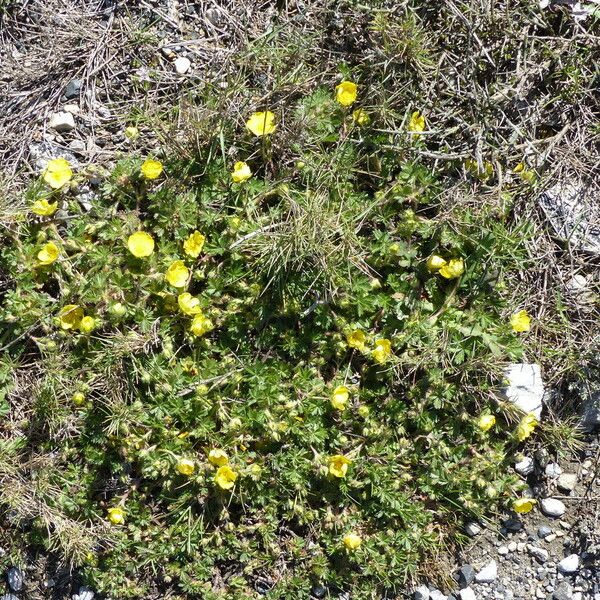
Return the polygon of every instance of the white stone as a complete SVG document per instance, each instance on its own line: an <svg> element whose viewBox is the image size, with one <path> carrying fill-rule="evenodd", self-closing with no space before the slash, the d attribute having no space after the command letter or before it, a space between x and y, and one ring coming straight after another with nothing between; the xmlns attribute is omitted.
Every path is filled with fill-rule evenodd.
<svg viewBox="0 0 600 600"><path fill-rule="evenodd" d="M540 366L536 364L524 363L515 363L510 365L504 373L509 382L505 392L506 398L525 413L534 413L537 419L541 418L542 405L545 389L542 379Z"/></svg>
<svg viewBox="0 0 600 600"><path fill-rule="evenodd" d="M435 589L430 591L430 600L447 600L447 596L440 591Z"/></svg>
<svg viewBox="0 0 600 600"><path fill-rule="evenodd" d="M558 488L564 491L569 492L573 491L576 485L577 481L577 475L570 473L562 473L558 478L557 484Z"/></svg>
<svg viewBox="0 0 600 600"><path fill-rule="evenodd" d="M67 104L63 105L63 110L74 115L79 113L80 109L78 105L74 104Z"/></svg>
<svg viewBox="0 0 600 600"><path fill-rule="evenodd" d="M481 532L481 527L475 522L470 522L466 524L465 529L466 533L470 536L473 537L477 535Z"/></svg>
<svg viewBox="0 0 600 600"><path fill-rule="evenodd" d="M477 600L477 598L473 590L469 587L460 590L459 594L460 600Z"/></svg>
<svg viewBox="0 0 600 600"><path fill-rule="evenodd" d="M563 502L557 499L551 498L545 498L540 501L540 506L542 511L545 515L557 518L562 516L566 511L566 507Z"/></svg>
<svg viewBox="0 0 600 600"><path fill-rule="evenodd" d="M532 545L528 545L527 547L530 554L538 560L543 563L547 561L549 557L549 554L547 550Z"/></svg>
<svg viewBox="0 0 600 600"><path fill-rule="evenodd" d="M422 585L417 588L413 594L413 599L416 600L429 600L430 598L430 593L428 588L426 585Z"/></svg>
<svg viewBox="0 0 600 600"><path fill-rule="evenodd" d="M497 564L495 560L492 560L476 574L475 581L479 583L490 583L496 580L498 573Z"/></svg>
<svg viewBox="0 0 600 600"><path fill-rule="evenodd" d="M498 549L498 554L503 556L508 554L509 552L509 550L507 546L500 546Z"/></svg>
<svg viewBox="0 0 600 600"><path fill-rule="evenodd" d="M54 129L58 132L65 132L73 130L75 127L75 123L74 118L72 114L68 112L59 112L53 114L50 119L49 123L49 127Z"/></svg>
<svg viewBox="0 0 600 600"><path fill-rule="evenodd" d="M534 469L534 462L533 458L525 456L523 459L516 463L514 468L517 473L525 477L532 473Z"/></svg>
<svg viewBox="0 0 600 600"><path fill-rule="evenodd" d="M517 542L513 541L508 544L508 546L509 552L513 552L517 550Z"/></svg>
<svg viewBox="0 0 600 600"><path fill-rule="evenodd" d="M178 74L182 75L186 73L190 69L191 65L191 61L186 57L178 57L174 62L175 69Z"/></svg>
<svg viewBox="0 0 600 600"><path fill-rule="evenodd" d="M548 477L554 479L558 478L562 473L562 470L560 466L556 463L548 463L548 464L545 469L545 472Z"/></svg>
<svg viewBox="0 0 600 600"><path fill-rule="evenodd" d="M558 564L558 571L563 574L569 574L577 572L579 568L579 556L576 554L572 554L561 560Z"/></svg>

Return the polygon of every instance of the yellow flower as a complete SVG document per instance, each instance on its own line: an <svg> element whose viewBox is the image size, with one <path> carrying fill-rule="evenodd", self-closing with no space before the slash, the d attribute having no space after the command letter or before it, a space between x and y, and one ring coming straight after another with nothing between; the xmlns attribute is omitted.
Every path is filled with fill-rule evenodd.
<svg viewBox="0 0 600 600"><path fill-rule="evenodd" d="M35 214L42 216L49 216L53 215L56 211L58 207L58 203L54 202L50 203L47 199L43 198L45 199L36 200L31 207L31 211Z"/></svg>
<svg viewBox="0 0 600 600"><path fill-rule="evenodd" d="M155 244L151 235L143 231L139 231L129 236L127 243L128 249L135 257L140 258L148 257L153 253Z"/></svg>
<svg viewBox="0 0 600 600"><path fill-rule="evenodd" d="M349 106L355 102L357 98L357 85L350 81L344 81L336 86L336 98L337 102L343 106Z"/></svg>
<svg viewBox="0 0 600 600"><path fill-rule="evenodd" d="M82 319L83 319L84 315L83 309L77 305L68 304L64 306L59 313L58 318L59 316L60 325L62 329L67 330L78 328Z"/></svg>
<svg viewBox="0 0 600 600"><path fill-rule="evenodd" d="M202 314L198 314L194 316L191 324L190 329L193 335L200 337L204 335L213 329L214 325L212 321L207 317Z"/></svg>
<svg viewBox="0 0 600 600"><path fill-rule="evenodd" d="M426 265L429 272L433 273L439 271L443 267L447 265L447 261L440 256L435 254L430 256L427 260Z"/></svg>
<svg viewBox="0 0 600 600"><path fill-rule="evenodd" d="M116 525L124 523L125 519L125 514L124 510L120 507L114 507L108 509L108 519L111 523Z"/></svg>
<svg viewBox="0 0 600 600"><path fill-rule="evenodd" d="M237 472L227 465L224 465L219 467L215 475L215 480L219 487L225 490L231 489L233 487L238 476Z"/></svg>
<svg viewBox="0 0 600 600"><path fill-rule="evenodd" d="M178 295L178 304L180 309L184 314L189 315L194 315L202 313L199 299L193 296L189 292L185 292Z"/></svg>
<svg viewBox="0 0 600 600"><path fill-rule="evenodd" d="M370 116L364 109L360 108L353 111L352 115L353 119L359 126L364 126L370 123Z"/></svg>
<svg viewBox="0 0 600 600"><path fill-rule="evenodd" d="M72 399L73 403L78 406L80 406L84 404L86 399L85 395L81 392L77 392L73 394Z"/></svg>
<svg viewBox="0 0 600 600"><path fill-rule="evenodd" d="M451 259L446 265L442 266L439 270L440 275L447 279L452 279L460 277L464 272L464 260L460 259Z"/></svg>
<svg viewBox="0 0 600 600"><path fill-rule="evenodd" d="M530 512L534 507L537 502L535 499L527 498L520 498L513 501L512 507L515 512L523 514Z"/></svg>
<svg viewBox="0 0 600 600"><path fill-rule="evenodd" d="M208 455L208 459L211 464L215 466L220 467L227 465L229 461L228 457L225 451L218 449L211 449Z"/></svg>
<svg viewBox="0 0 600 600"><path fill-rule="evenodd" d="M382 364L391 356L391 341L387 339L380 339L375 342L375 347L372 353L373 358L377 363Z"/></svg>
<svg viewBox="0 0 600 600"><path fill-rule="evenodd" d="M527 413L521 420L517 428L516 433L518 440L522 442L529 437L539 423L535 414L533 413Z"/></svg>
<svg viewBox="0 0 600 600"><path fill-rule="evenodd" d="M37 258L40 264L46 266L51 264L56 261L60 253L60 250L54 242L49 242L43 246L37 254Z"/></svg>
<svg viewBox="0 0 600 600"><path fill-rule="evenodd" d="M425 128L425 119L423 115L418 111L412 112L411 118L408 125L408 131L416 133L424 132Z"/></svg>
<svg viewBox="0 0 600 600"><path fill-rule="evenodd" d="M349 550L355 550L359 548L362 543L362 539L358 534L354 533L347 533L343 538L343 543L345 547Z"/></svg>
<svg viewBox="0 0 600 600"><path fill-rule="evenodd" d="M353 330L346 335L346 340L349 347L358 349L360 351L364 351L366 346L366 334L361 330Z"/></svg>
<svg viewBox="0 0 600 600"><path fill-rule="evenodd" d="M185 253L190 257L197 258L200 254L203 248L205 241L205 236L201 233L196 230L183 242L183 248Z"/></svg>
<svg viewBox="0 0 600 600"><path fill-rule="evenodd" d="M531 323L531 319L529 315L526 310L521 310L511 316L510 320L510 324L514 332L526 332L530 330Z"/></svg>
<svg viewBox="0 0 600 600"><path fill-rule="evenodd" d="M58 189L70 181L73 175L69 162L63 158L58 158L49 161L43 174L44 181L53 189Z"/></svg>
<svg viewBox="0 0 600 600"><path fill-rule="evenodd" d="M465 168L472 176L484 181L488 179L493 176L494 172L494 168L491 162L487 161L483 161L481 168L476 160L472 159L468 159L464 161Z"/></svg>
<svg viewBox="0 0 600 600"><path fill-rule="evenodd" d="M153 159L147 158L143 163L140 168L141 172L146 179L151 180L155 180L162 174L163 170L163 166L161 162Z"/></svg>
<svg viewBox="0 0 600 600"><path fill-rule="evenodd" d="M137 127L133 126L129 126L125 129L124 134L127 139L131 141L135 141L139 136L139 131Z"/></svg>
<svg viewBox="0 0 600 600"><path fill-rule="evenodd" d="M195 464L193 460L185 458L179 458L176 464L176 470L181 474L186 476L190 476L194 473L195 469Z"/></svg>
<svg viewBox="0 0 600 600"><path fill-rule="evenodd" d="M334 455L329 458L329 473L333 476L338 478L342 478L346 475L348 468L352 461L346 457L342 455Z"/></svg>
<svg viewBox="0 0 600 600"><path fill-rule="evenodd" d="M496 419L494 415L481 415L478 421L478 426L481 431L486 432L492 428L496 424Z"/></svg>
<svg viewBox="0 0 600 600"><path fill-rule="evenodd" d="M247 180L252 176L252 172L248 164L242 161L239 161L234 164L234 169L231 175L232 179L234 183L241 183Z"/></svg>
<svg viewBox="0 0 600 600"><path fill-rule="evenodd" d="M169 284L177 288L182 288L186 286L190 276L190 271L181 260L175 260L168 268L166 272L165 277Z"/></svg>
<svg viewBox="0 0 600 600"><path fill-rule="evenodd" d="M342 411L346 409L349 398L349 391L347 387L343 386L339 386L334 389L331 398L331 403L334 408L338 410Z"/></svg>
<svg viewBox="0 0 600 600"><path fill-rule="evenodd" d="M79 328L82 333L87 334L91 333L95 327L96 324L94 318L90 316L84 316L81 320L79 324Z"/></svg>
<svg viewBox="0 0 600 600"><path fill-rule="evenodd" d="M271 134L275 131L276 127L274 121L276 116L270 111L266 111L264 112L256 112L252 114L246 123L246 126L255 136L260 137Z"/></svg>

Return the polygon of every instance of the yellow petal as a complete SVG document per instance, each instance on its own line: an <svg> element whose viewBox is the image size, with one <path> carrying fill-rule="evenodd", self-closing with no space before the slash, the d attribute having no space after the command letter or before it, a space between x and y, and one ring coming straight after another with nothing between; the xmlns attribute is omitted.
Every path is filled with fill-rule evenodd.
<svg viewBox="0 0 600 600"><path fill-rule="evenodd" d="M338 478L342 478L346 475L348 468L352 461L346 457L342 455L334 455L329 458L329 473L333 476Z"/></svg>
<svg viewBox="0 0 600 600"><path fill-rule="evenodd" d="M408 131L415 133L419 133L425 131L425 119L423 115L418 111L412 112L411 118L408 125Z"/></svg>
<svg viewBox="0 0 600 600"><path fill-rule="evenodd" d="M59 318L61 329L68 330L78 328L80 323L84 316L83 309L77 305L70 304L64 306L60 311L58 316Z"/></svg>
<svg viewBox="0 0 600 600"><path fill-rule="evenodd" d="M211 320L202 314L198 314L194 316L191 324L190 329L193 335L200 337L212 330L214 326Z"/></svg>
<svg viewBox="0 0 600 600"><path fill-rule="evenodd" d="M442 266L439 270L440 275L447 279L452 279L460 277L464 272L464 263L462 259L451 259L446 265Z"/></svg>
<svg viewBox="0 0 600 600"><path fill-rule="evenodd" d="M49 216L53 215L56 211L58 207L58 203L54 202L50 203L47 199L43 198L45 199L36 200L31 207L31 211L36 214L42 216Z"/></svg>
<svg viewBox="0 0 600 600"><path fill-rule="evenodd" d="M274 121L276 116L270 111L265 111L263 112L256 112L252 114L246 123L246 127L256 136L259 137L273 133L276 128Z"/></svg>
<svg viewBox="0 0 600 600"><path fill-rule="evenodd" d="M56 261L60 253L60 250L54 242L49 242L43 246L37 254L37 258L40 264L46 266L51 264Z"/></svg>
<svg viewBox="0 0 600 600"><path fill-rule="evenodd" d="M492 428L496 424L496 419L494 415L481 415L478 421L478 426L482 431L486 432Z"/></svg>
<svg viewBox="0 0 600 600"><path fill-rule="evenodd" d="M176 468L179 473L186 476L189 476L193 474L195 470L195 464L193 460L188 459L184 458L180 458L176 464Z"/></svg>
<svg viewBox="0 0 600 600"><path fill-rule="evenodd" d="M229 465L224 465L219 467L215 475L215 480L218 486L223 489L227 490L232 488L235 484L238 475Z"/></svg>
<svg viewBox="0 0 600 600"><path fill-rule="evenodd" d="M108 510L108 520L113 524L123 524L125 519L125 514L123 509L119 507L114 507L109 509Z"/></svg>
<svg viewBox="0 0 600 600"><path fill-rule="evenodd" d="M188 292L184 292L178 296L178 303L180 310L185 314L191 316L202 313L199 299L193 296Z"/></svg>
<svg viewBox="0 0 600 600"><path fill-rule="evenodd" d="M190 277L190 271L180 259L172 263L167 270L165 276L169 284L177 288L182 288L186 286Z"/></svg>
<svg viewBox="0 0 600 600"><path fill-rule="evenodd" d="M531 324L531 319L529 315L526 310L521 310L511 316L510 320L510 324L514 332L526 332L530 330Z"/></svg>
<svg viewBox="0 0 600 600"><path fill-rule="evenodd" d="M140 258L148 257L153 253L155 244L151 235L143 231L139 231L129 236L127 243L128 249L135 257Z"/></svg>
<svg viewBox="0 0 600 600"><path fill-rule="evenodd" d="M380 339L375 342L375 346L372 352L372 356L377 363L382 364L387 361L391 354L391 341L387 339Z"/></svg>
<svg viewBox="0 0 600 600"><path fill-rule="evenodd" d="M341 411L346 409L349 398L349 391L347 387L343 386L339 386L334 389L331 398L331 403L334 408Z"/></svg>
<svg viewBox="0 0 600 600"><path fill-rule="evenodd" d="M44 181L53 189L59 189L71 180L73 173L69 161L63 158L58 158L49 161L43 174Z"/></svg>
<svg viewBox="0 0 600 600"><path fill-rule="evenodd" d="M241 183L249 179L252 175L251 169L248 164L242 161L240 161L235 163L233 172L231 174L232 179L234 183Z"/></svg>
<svg viewBox="0 0 600 600"><path fill-rule="evenodd" d="M357 98L357 85L350 81L344 81L336 86L336 98L337 102L343 106L349 106L355 102Z"/></svg>
<svg viewBox="0 0 600 600"><path fill-rule="evenodd" d="M226 452L220 449L211 449L208 455L209 462L215 466L220 467L228 464L229 460Z"/></svg>
<svg viewBox="0 0 600 600"><path fill-rule="evenodd" d="M183 248L185 253L190 257L197 258L200 254L203 248L205 241L205 236L201 233L196 230L183 242Z"/></svg>
<svg viewBox="0 0 600 600"><path fill-rule="evenodd" d="M439 271L443 267L447 265L447 261L440 256L435 254L430 256L427 260L426 264L428 271L433 273Z"/></svg>
<svg viewBox="0 0 600 600"><path fill-rule="evenodd" d="M346 335L346 340L349 347L364 351L366 346L366 334L361 330L353 330Z"/></svg>
<svg viewBox="0 0 600 600"><path fill-rule="evenodd" d="M153 159L146 159L142 165L140 170L144 177L149 180L153 180L158 178L162 174L163 170L163 166L161 162Z"/></svg>
<svg viewBox="0 0 600 600"><path fill-rule="evenodd" d="M536 503L536 499L526 498L521 498L513 501L513 505L512 506L514 511L518 513L523 514L530 512L534 507Z"/></svg>
<svg viewBox="0 0 600 600"><path fill-rule="evenodd" d="M363 126L367 125L370 121L370 116L364 109L360 108L353 111L352 115L353 119L359 126Z"/></svg>
<svg viewBox="0 0 600 600"><path fill-rule="evenodd" d="M91 333L95 327L96 323L94 318L90 316L84 316L81 320L79 324L79 328L82 333L87 334Z"/></svg>
<svg viewBox="0 0 600 600"><path fill-rule="evenodd" d="M354 533L347 533L343 538L343 542L345 547L349 550L355 550L359 548L362 543L362 540L360 536Z"/></svg>
<svg viewBox="0 0 600 600"><path fill-rule="evenodd" d="M533 413L527 413L521 420L517 428L516 433L517 437L519 441L523 441L528 438L538 425L539 423L535 414Z"/></svg>

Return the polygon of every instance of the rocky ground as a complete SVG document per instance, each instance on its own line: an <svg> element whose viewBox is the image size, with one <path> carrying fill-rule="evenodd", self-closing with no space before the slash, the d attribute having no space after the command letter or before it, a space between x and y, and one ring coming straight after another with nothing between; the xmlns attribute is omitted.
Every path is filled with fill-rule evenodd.
<svg viewBox="0 0 600 600"><path fill-rule="evenodd" d="M597 561L600 545L600 479L598 473L600 454L599 437L590 437L580 460L574 459L553 460L544 449L537 450L534 456L525 456L515 465L515 469L527 482L531 489L531 495L541 498L535 510L526 515L508 514L487 524L471 523L466 528L471 541L458 558L457 569L455 573L456 589L444 593L434 588L423 585L413 593L414 600L531 600L600 600L600 566Z"/></svg>

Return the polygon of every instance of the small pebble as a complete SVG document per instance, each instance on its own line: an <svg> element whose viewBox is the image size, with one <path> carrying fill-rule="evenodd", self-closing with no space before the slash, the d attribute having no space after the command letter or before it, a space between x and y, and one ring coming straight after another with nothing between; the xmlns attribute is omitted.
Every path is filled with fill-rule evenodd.
<svg viewBox="0 0 600 600"><path fill-rule="evenodd" d="M543 563L547 561L549 557L549 554L547 550L532 545L528 545L527 548L530 554L539 561Z"/></svg>
<svg viewBox="0 0 600 600"><path fill-rule="evenodd" d="M562 473L562 470L560 466L556 463L548 463L546 466L545 471L546 475L551 478L554 479L558 478Z"/></svg>
<svg viewBox="0 0 600 600"><path fill-rule="evenodd" d="M558 477L557 484L558 488L563 491L568 493L574 490L577 482L577 475L570 473L563 473Z"/></svg>
<svg viewBox="0 0 600 600"><path fill-rule="evenodd" d="M533 458L525 456L523 459L516 463L514 467L516 472L521 475L525 477L532 473L534 469L534 462Z"/></svg>
<svg viewBox="0 0 600 600"><path fill-rule="evenodd" d="M421 586L417 588L413 594L413 599L416 600L429 600L430 598L430 593L428 587L425 585L421 585Z"/></svg>
<svg viewBox="0 0 600 600"><path fill-rule="evenodd" d="M562 516L566 511L566 507L563 502L557 499L551 498L545 498L540 501L540 506L543 513L547 516L557 518Z"/></svg>
<svg viewBox="0 0 600 600"><path fill-rule="evenodd" d="M178 74L182 75L188 72L191 66L191 61L186 57L178 57L174 62L175 69Z"/></svg>
<svg viewBox="0 0 600 600"><path fill-rule="evenodd" d="M496 560L492 560L484 567L479 571L475 577L475 581L478 583L490 583L496 580L498 572Z"/></svg>
<svg viewBox="0 0 600 600"><path fill-rule="evenodd" d="M474 591L469 587L463 589L459 592L460 600L477 600L477 598Z"/></svg>
<svg viewBox="0 0 600 600"><path fill-rule="evenodd" d="M578 554L572 554L561 560L558 564L558 571L563 574L569 574L577 572L579 568L579 562L580 560Z"/></svg>
<svg viewBox="0 0 600 600"><path fill-rule="evenodd" d="M68 112L59 112L53 114L50 119L48 126L54 129L58 132L67 132L75 129L75 123L74 118L72 114Z"/></svg>
<svg viewBox="0 0 600 600"><path fill-rule="evenodd" d="M18 567L13 567L8 570L7 576L7 582L9 587L11 591L18 592L22 589L23 585L24 577L22 572Z"/></svg>
<svg viewBox="0 0 600 600"><path fill-rule="evenodd" d="M478 523L474 522L470 522L466 524L465 529L466 532L469 536L473 537L477 535L481 532L481 528Z"/></svg>

